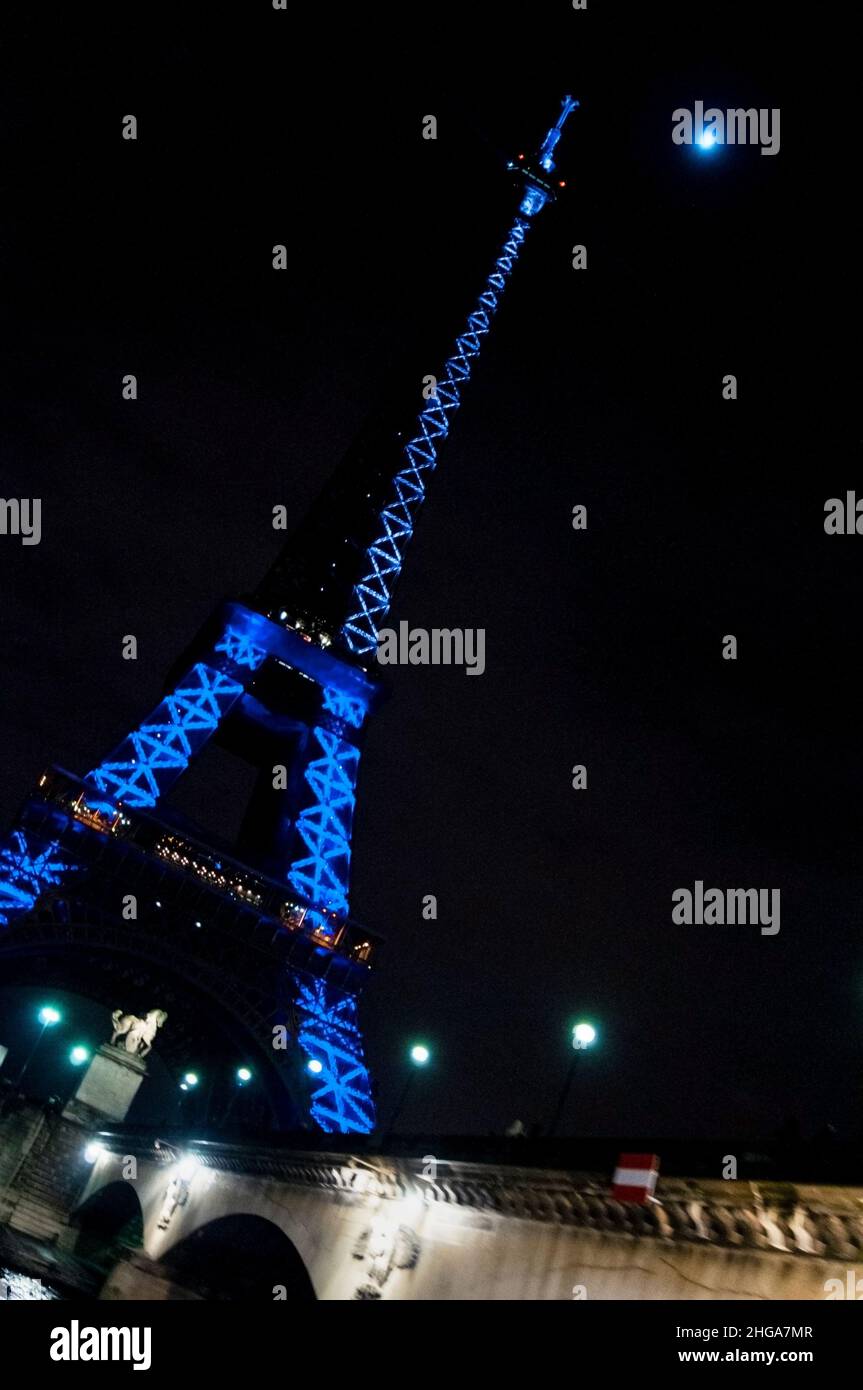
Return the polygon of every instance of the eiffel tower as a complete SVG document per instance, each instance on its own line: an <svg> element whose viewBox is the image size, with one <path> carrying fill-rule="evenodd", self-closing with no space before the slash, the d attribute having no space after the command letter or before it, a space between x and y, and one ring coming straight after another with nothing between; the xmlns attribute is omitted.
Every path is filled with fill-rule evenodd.
<svg viewBox="0 0 863 1390"><path fill-rule="evenodd" d="M533 219L555 197L554 154L565 120L578 103L568 97L535 156L508 164L518 188L518 210L478 301L406 439L382 430L362 435L319 500L250 598L222 603L175 666L163 698L105 759L80 778L54 765L43 772L0 849L0 959L4 983L34 983L74 991L114 1009L166 1008L170 1020L159 1041L160 1056L178 1074L206 1053L208 1060L253 1058L279 1128L315 1124L326 1132L365 1133L375 1128L374 1101L359 1028L357 1000L376 962L380 941L349 914L352 815L364 727L381 694L374 653L430 475ZM171 808L175 784L211 741L251 764L258 772L237 842L226 852Z"/></svg>

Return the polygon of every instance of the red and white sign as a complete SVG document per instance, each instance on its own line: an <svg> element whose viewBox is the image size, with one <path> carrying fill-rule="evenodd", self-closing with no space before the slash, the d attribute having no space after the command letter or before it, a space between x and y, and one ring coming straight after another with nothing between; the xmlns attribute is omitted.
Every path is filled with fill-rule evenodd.
<svg viewBox="0 0 863 1390"><path fill-rule="evenodd" d="M618 1165L615 1171L612 1186L612 1194L620 1201L645 1204L652 1195L655 1189L659 1170L659 1156L651 1154L632 1154L624 1153L619 1156Z"/></svg>

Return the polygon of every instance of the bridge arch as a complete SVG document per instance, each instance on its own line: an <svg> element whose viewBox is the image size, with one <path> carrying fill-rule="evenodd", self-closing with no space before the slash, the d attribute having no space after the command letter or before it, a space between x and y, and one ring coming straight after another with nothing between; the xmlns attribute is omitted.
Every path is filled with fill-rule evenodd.
<svg viewBox="0 0 863 1390"><path fill-rule="evenodd" d="M242 1212L218 1217L204 1223L161 1255L159 1263L173 1282L193 1291L210 1301L249 1301L262 1302L285 1301L314 1301L317 1297L306 1265L295 1244L276 1222L254 1213Z"/></svg>
<svg viewBox="0 0 863 1390"><path fill-rule="evenodd" d="M105 1274L122 1257L130 1252L142 1250L144 1245L144 1215L134 1183L120 1179L108 1182L90 1195L78 1208L73 1218L75 1237L72 1253L78 1258Z"/></svg>

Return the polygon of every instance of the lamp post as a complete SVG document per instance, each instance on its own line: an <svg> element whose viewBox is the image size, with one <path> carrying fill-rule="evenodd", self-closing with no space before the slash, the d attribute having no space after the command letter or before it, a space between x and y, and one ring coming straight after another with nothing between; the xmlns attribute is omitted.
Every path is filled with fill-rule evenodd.
<svg viewBox="0 0 863 1390"><path fill-rule="evenodd" d="M62 1016L60 1012L52 1006L43 1006L39 1012L38 1017L42 1026L38 1036L18 1076L16 1084L20 1087L24 1077L48 1028L52 1027L61 1022Z"/></svg>
<svg viewBox="0 0 863 1390"><path fill-rule="evenodd" d="M572 1054L556 1109L549 1127L549 1136L554 1135L561 1120L572 1085L578 1062L579 1053L593 1045L597 1036L596 1030L589 1022L581 1021L573 1025L571 1041Z"/></svg>
<svg viewBox="0 0 863 1390"><path fill-rule="evenodd" d="M198 1087L200 1080L199 1075L193 1071L186 1071L178 1085L177 1112L178 1118L184 1119L189 1117L184 1102Z"/></svg>
<svg viewBox="0 0 863 1390"><path fill-rule="evenodd" d="M431 1053L428 1047L421 1043L416 1043L410 1048L409 1057L411 1064L400 1097L392 1114L387 1132L390 1134L394 1132L395 1124L403 1109L411 1090L414 1078L417 1072L428 1064L431 1058Z"/></svg>
<svg viewBox="0 0 863 1390"><path fill-rule="evenodd" d="M228 1105L224 1113L222 1123L226 1123L232 1112L236 1098L240 1090L246 1086L253 1078L253 1074L250 1068L242 1066L235 1070L235 1088L231 1095Z"/></svg>

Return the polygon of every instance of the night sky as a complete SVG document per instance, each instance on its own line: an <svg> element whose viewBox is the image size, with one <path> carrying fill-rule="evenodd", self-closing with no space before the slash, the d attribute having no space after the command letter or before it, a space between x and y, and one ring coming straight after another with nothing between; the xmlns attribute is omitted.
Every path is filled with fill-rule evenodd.
<svg viewBox="0 0 863 1390"><path fill-rule="evenodd" d="M13 36L2 118L4 314L2 495L42 497L42 544L1 536L0 820L8 823L45 764L86 772L159 700L167 670L222 596L249 593L280 550L271 507L283 502L299 520L362 424L404 382L437 371L487 275L516 207L504 160L539 143L567 91L582 100L559 148L565 195L532 229L433 483L391 614L416 626L486 629L486 674L431 667L387 668L391 696L371 725L363 757L354 840L353 913L387 940L364 1006L368 1056L386 1113L401 1086L405 1045L421 1036L436 1054L403 1115L404 1127L463 1134L546 1120L568 1061L568 1024L581 1013L598 1024L600 1044L581 1073L568 1125L592 1134L769 1134L790 1114L811 1134L829 1121L846 1136L861 1132L863 937L861 933L859 667L862 538L824 535L824 501L863 484L850 406L853 363L831 320L846 301L853 228L835 210L840 162L835 115L818 103L782 43L783 9L696 14L691 6L571 9L562 1L507 16L501 6L473 6L470 34L454 8L422 7L389 21L366 7L323 7L318 21L249 4L224 21L204 10L187 32L148 5L87 33L76 14L30 9ZM708 155L671 143L671 112L700 98L708 105L782 108L780 154L724 146ZM672 891L701 879L706 886L781 888L782 930L671 924ZM236 782L218 760L208 784L191 773L184 804L220 835L237 826ZM6 992L0 1041L23 1027L23 1000ZM139 400L121 400L121 377L138 375ZM272 271L273 244L288 245L289 270ZM571 790L573 764L587 764L588 791ZM120 659L125 633L138 636L138 662ZM138 141L120 139L124 114L138 116ZM739 400L721 400L724 374L738 376ZM725 633L738 636L738 661L721 660ZM571 269L573 244L588 246L588 270ZM575 504L588 506L588 531L571 530ZM438 140L420 138L425 114L438 116ZM437 895L438 921L422 919L425 894Z"/></svg>

